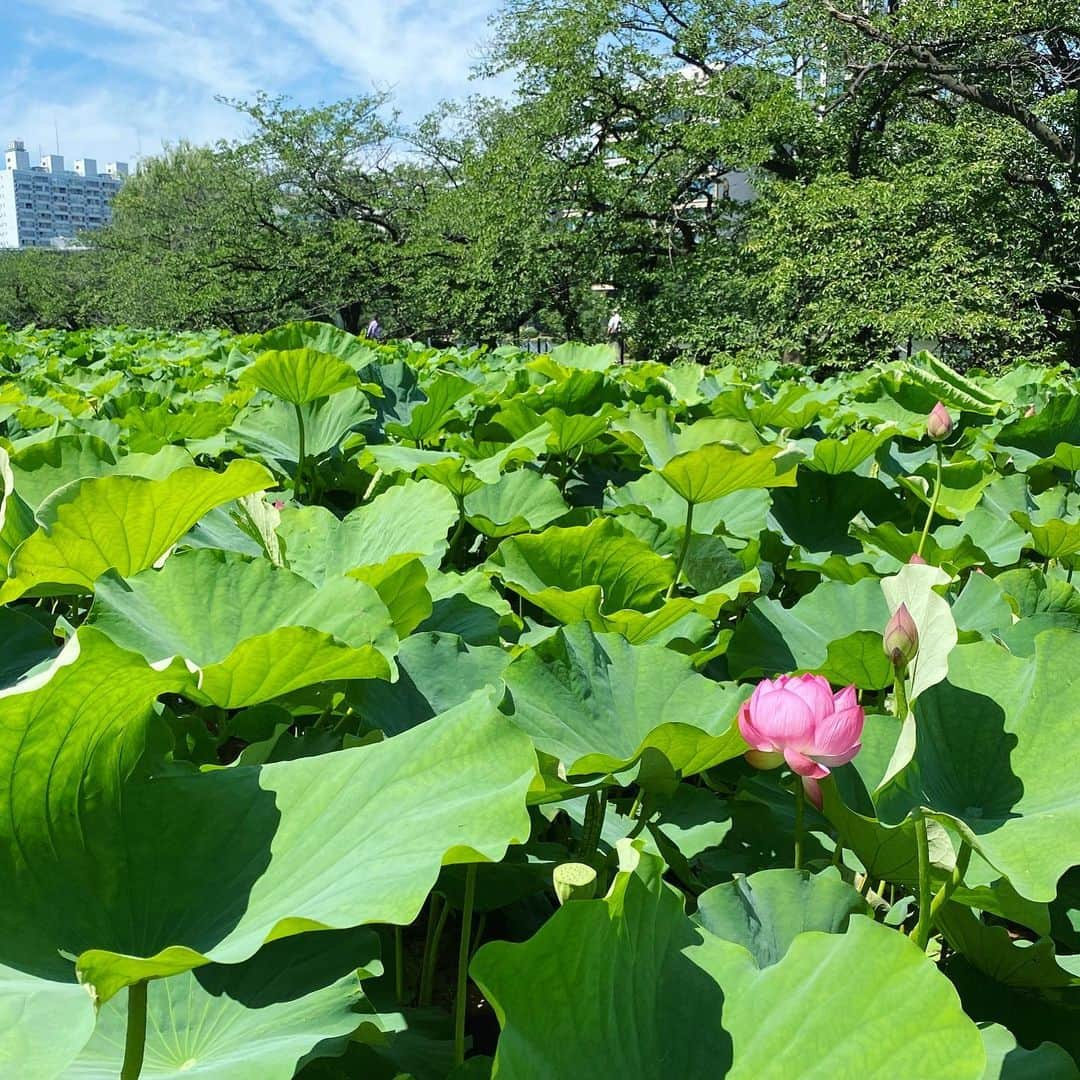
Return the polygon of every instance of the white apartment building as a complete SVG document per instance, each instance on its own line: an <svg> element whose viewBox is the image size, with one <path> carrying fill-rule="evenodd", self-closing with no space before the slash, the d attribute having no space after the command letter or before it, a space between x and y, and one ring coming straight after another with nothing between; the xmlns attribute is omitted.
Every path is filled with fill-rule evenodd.
<svg viewBox="0 0 1080 1080"><path fill-rule="evenodd" d="M31 166L29 155L22 140L13 140L8 145L0 178L0 248L49 247L67 247L80 232L100 228L111 220L111 201L128 174L128 164L120 162L109 163L101 174L94 159L76 159L73 171L65 171L63 156L45 155L38 166Z"/></svg>

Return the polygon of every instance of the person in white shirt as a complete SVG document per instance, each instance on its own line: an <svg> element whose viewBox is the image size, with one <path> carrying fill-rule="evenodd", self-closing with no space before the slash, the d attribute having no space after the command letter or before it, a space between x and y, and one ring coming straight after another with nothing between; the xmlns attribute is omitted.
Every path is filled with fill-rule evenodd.
<svg viewBox="0 0 1080 1080"><path fill-rule="evenodd" d="M622 322L620 314L618 310L613 310L607 325L607 333L610 339L613 339L617 349L618 357L617 363L622 364L624 359L623 353Z"/></svg>

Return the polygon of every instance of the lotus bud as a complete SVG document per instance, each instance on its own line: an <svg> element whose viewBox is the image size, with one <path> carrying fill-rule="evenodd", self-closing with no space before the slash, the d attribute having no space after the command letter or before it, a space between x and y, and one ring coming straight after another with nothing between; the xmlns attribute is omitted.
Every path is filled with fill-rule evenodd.
<svg viewBox="0 0 1080 1080"><path fill-rule="evenodd" d="M940 442L946 439L951 435L954 426L952 418L943 404L939 400L930 413L927 420L927 433L932 440Z"/></svg>
<svg viewBox="0 0 1080 1080"><path fill-rule="evenodd" d="M919 648L919 636L915 622L905 604L901 603L888 622L883 635L883 645L885 654L889 657L894 667L898 669L904 668L915 659Z"/></svg>
<svg viewBox="0 0 1080 1080"><path fill-rule="evenodd" d="M593 867L583 863L569 862L557 866L553 872L554 890L561 906L570 900L591 899L595 894L597 879L597 872Z"/></svg>
<svg viewBox="0 0 1080 1080"><path fill-rule="evenodd" d="M908 565L928 565L927 560L917 553L913 553L908 561Z"/></svg>
<svg viewBox="0 0 1080 1080"><path fill-rule="evenodd" d="M1033 418L1036 414L1036 410L1034 404L1031 404L1027 409L1024 414L1024 418Z"/></svg>

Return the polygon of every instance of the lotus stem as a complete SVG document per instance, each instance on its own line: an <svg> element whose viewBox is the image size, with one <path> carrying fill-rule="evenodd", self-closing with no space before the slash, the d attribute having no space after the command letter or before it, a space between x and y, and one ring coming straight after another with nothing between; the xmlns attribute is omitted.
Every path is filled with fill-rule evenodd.
<svg viewBox="0 0 1080 1080"><path fill-rule="evenodd" d="M148 984L145 979L131 985L128 990L128 998L127 1021L124 1056L120 1074L120 1080L137 1080L141 1072L144 1058L147 1015Z"/></svg>
<svg viewBox="0 0 1080 1080"><path fill-rule="evenodd" d="M440 894L432 893L429 904L428 923L422 967L418 1002L421 1007L431 1004L435 971L440 941L449 910L449 905L443 902Z"/></svg>
<svg viewBox="0 0 1080 1080"><path fill-rule="evenodd" d="M931 902L930 911L931 920L935 917L937 913L951 898L956 889L962 882L967 870L972 852L971 845L965 840L961 840L953 871L949 878L942 886Z"/></svg>
<svg viewBox="0 0 1080 1080"><path fill-rule="evenodd" d="M801 777L796 776L795 791L794 857L794 870L802 870L803 861L805 793Z"/></svg>
<svg viewBox="0 0 1080 1080"><path fill-rule="evenodd" d="M470 937L476 886L476 863L468 864L466 871L461 932L459 947L458 967L455 1000L454 1049L455 1065L462 1065L465 1059L465 1025L467 998L468 969L470 956Z"/></svg>
<svg viewBox="0 0 1080 1080"><path fill-rule="evenodd" d="M451 561L453 561L456 546L462 534L465 524L465 516L464 497L456 493L455 498L457 503L458 515L458 519L447 546L447 554Z"/></svg>
<svg viewBox="0 0 1080 1080"><path fill-rule="evenodd" d="M403 935L401 926L394 926L395 968L395 993L396 1001L400 1004L405 1004L404 981L404 962Z"/></svg>
<svg viewBox="0 0 1080 1080"><path fill-rule="evenodd" d="M919 807L914 820L918 858L918 920L911 937L921 950L925 951L929 941L932 919L932 902L929 851L926 820L923 808Z"/></svg>
<svg viewBox="0 0 1080 1080"><path fill-rule="evenodd" d="M293 490L294 498L298 503L300 500L301 480L305 462L306 452L306 434L303 416L300 404L294 404L294 408L298 431L298 459L294 479Z"/></svg>
<svg viewBox="0 0 1080 1080"><path fill-rule="evenodd" d="M943 453L941 444L937 442L935 446L936 452L936 474L934 488L930 505L917 550L917 555L922 557L924 548L929 532L932 520L935 515L941 492L942 485Z"/></svg>
<svg viewBox="0 0 1080 1080"><path fill-rule="evenodd" d="M671 599L677 586L689 549L692 533L692 524L695 503L688 501L685 523L685 530L683 540L676 565L674 576L666 592L665 599Z"/></svg>
<svg viewBox="0 0 1080 1080"><path fill-rule="evenodd" d="M894 701L896 716L902 722L906 720L910 707L906 689L906 669L897 666L894 670Z"/></svg>

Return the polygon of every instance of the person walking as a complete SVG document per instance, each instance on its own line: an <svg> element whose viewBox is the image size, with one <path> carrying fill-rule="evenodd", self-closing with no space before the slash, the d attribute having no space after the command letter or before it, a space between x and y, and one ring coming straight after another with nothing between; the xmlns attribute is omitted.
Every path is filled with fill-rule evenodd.
<svg viewBox="0 0 1080 1080"><path fill-rule="evenodd" d="M607 326L607 333L610 340L615 344L617 352L617 363L622 365L624 361L624 349L622 331L622 322L620 312L616 309L612 311Z"/></svg>
<svg viewBox="0 0 1080 1080"><path fill-rule="evenodd" d="M377 341L381 339L382 335L382 329L377 318L373 316L368 325L365 332L365 337L372 340Z"/></svg>

